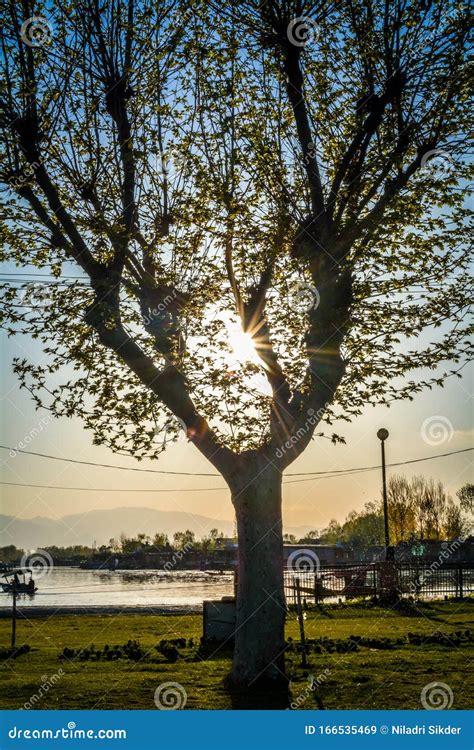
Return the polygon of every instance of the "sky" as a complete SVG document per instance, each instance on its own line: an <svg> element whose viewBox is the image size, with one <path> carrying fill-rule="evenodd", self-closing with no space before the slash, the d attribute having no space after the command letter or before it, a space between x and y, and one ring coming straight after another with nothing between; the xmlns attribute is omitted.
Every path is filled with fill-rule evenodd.
<svg viewBox="0 0 474 750"><path fill-rule="evenodd" d="M115 492L38 489L0 485L0 513L21 518L47 517L57 518L74 513L86 513L92 510L127 506L186 511L228 521L234 520L229 493L220 477L164 476L76 465L0 450L1 479L5 482L46 484L96 488L120 488ZM316 438L299 459L288 468L287 473L342 470L360 466L377 465L380 461L380 443L376 435L380 427L386 427L390 434L386 446L387 462L400 462L464 449L472 446L472 368L465 367L462 379L453 378L447 381L444 389L437 388L415 395L414 400L394 403L389 409L382 406L366 408L351 424L339 422L334 429L346 439L346 444L332 445L328 440ZM14 448L23 446L28 450L81 460L172 471L203 472L214 473L214 469L183 436L155 461L136 462L132 457L116 456L107 448L93 445L91 432L86 431L79 419L51 420L46 411L36 411L28 391L20 390L10 364L14 356L26 356L34 362L42 358L40 344L27 336L8 338L0 333L0 352L3 365L0 376L0 444ZM283 509L284 525L322 529L334 518L342 522L351 510L360 510L365 502L377 499L380 494L381 472L376 470L371 472L285 484ZM387 470L410 476L420 473L441 481L452 495L465 483L472 480L472 452ZM154 492L138 492L152 488Z"/></svg>
<svg viewBox="0 0 474 750"><path fill-rule="evenodd" d="M233 520L234 516L229 493L220 477L164 476L76 465L0 450L2 481L98 488L117 488L116 492L57 490L1 486L0 513L21 518L47 517L57 518L74 513L86 513L94 509L110 509L123 506L183 511L218 519ZM400 462L464 449L472 446L472 367L464 367L462 379L452 378L443 387L417 394L413 401L397 402L389 407L369 407L351 424L337 424L337 432L345 437L346 445L332 445L328 439L315 438L303 455L287 469L286 473L328 471L380 464L380 443L376 435L380 427L386 427L390 434L386 444L387 463ZM35 362L41 358L41 345L27 336L8 338L2 333L0 340L2 362L0 422L1 445L81 460L172 471L215 473L214 469L183 436L155 461L145 460L139 463L130 457L115 455L108 448L93 445L91 432L86 430L79 419L50 419L46 411L36 411L28 391L20 389L10 363L14 356L26 356ZM366 502L379 498L381 482L380 469L350 476L295 482L284 486L283 526L323 529L333 517L341 522L351 510L360 510ZM472 452L397 468L388 469L388 473L402 473L408 477L421 473L442 481L452 495L467 481L472 481ZM138 489L157 490L146 494ZM184 492L189 488L203 491ZM207 489L222 487L218 492Z"/></svg>

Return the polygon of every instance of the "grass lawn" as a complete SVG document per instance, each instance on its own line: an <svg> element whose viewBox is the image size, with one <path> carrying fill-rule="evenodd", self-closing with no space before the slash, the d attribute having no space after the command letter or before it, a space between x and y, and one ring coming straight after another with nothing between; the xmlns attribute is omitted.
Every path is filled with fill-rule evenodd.
<svg viewBox="0 0 474 750"><path fill-rule="evenodd" d="M76 708L81 709L155 709L154 694L159 685L169 682L179 683L187 693L186 709L227 709L233 706L223 683L231 662L231 653L226 647L199 651L199 640L202 633L202 618L197 616L125 615L62 616L18 621L17 644L28 644L32 651L0 662L0 708L20 709L34 695L43 694L33 705L40 709ZM306 613L305 629L310 648L308 669L302 669L299 648L299 630L295 612L287 618L287 637L292 639L287 660L293 708L316 709L315 695L320 696L326 709L421 709L420 696L423 687L432 682L445 682L453 692L453 709L470 708L472 703L474 640L465 637L465 631L473 627L474 603L449 601L420 605L402 612L369 604L335 605ZM125 658L106 660L104 648L125 644L129 639L139 641L144 654L136 661ZM159 641L186 638L186 648L179 647L177 661L172 663L154 647ZM8 647L10 643L10 620L1 619L0 624L0 647ZM450 639L440 643L425 640L440 631L451 635ZM90 649L94 644L94 655L85 662L77 653L79 649ZM308 673L319 679L320 685L316 692L309 689ZM63 660L59 658L65 647L76 652ZM362 638L355 652L346 648L358 638ZM96 660L99 649L102 653L100 660Z"/></svg>

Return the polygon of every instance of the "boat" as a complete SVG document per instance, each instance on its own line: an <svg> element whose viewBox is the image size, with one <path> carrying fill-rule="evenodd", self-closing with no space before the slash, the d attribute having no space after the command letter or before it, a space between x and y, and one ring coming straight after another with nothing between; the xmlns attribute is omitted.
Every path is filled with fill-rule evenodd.
<svg viewBox="0 0 474 750"><path fill-rule="evenodd" d="M9 570L0 577L6 581L0 581L0 585L4 593L28 594L33 595L38 590L33 579L32 570L27 568ZM30 578L27 582L26 577L29 573Z"/></svg>

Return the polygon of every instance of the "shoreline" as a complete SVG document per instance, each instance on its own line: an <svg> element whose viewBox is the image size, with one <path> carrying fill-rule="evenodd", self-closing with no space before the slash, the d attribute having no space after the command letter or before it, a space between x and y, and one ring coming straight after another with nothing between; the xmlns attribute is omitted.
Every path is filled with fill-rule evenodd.
<svg viewBox="0 0 474 750"><path fill-rule="evenodd" d="M25 619L31 619L35 617L40 617L76 615L121 615L144 614L161 616L186 615L201 615L203 610L202 605L180 605L172 606L160 605L156 606L150 605L125 606L103 605L92 605L76 606L72 605L59 607L49 606L17 606L17 617ZM12 607L2 607L0 609L0 619L11 619L12 613Z"/></svg>

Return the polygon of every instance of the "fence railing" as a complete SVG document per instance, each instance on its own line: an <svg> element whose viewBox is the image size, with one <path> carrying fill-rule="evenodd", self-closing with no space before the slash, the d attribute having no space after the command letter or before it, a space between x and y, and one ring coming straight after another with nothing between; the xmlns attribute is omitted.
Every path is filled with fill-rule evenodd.
<svg viewBox="0 0 474 750"><path fill-rule="evenodd" d="M298 579L302 598L308 602L317 603L324 600L380 596L386 590L395 590L400 596L420 598L437 598L451 595L462 598L474 593L474 563L421 562L405 563L398 562L392 563L377 562L373 563L347 564L334 566L321 566L318 571L284 570L284 585L287 604L296 604L296 579Z"/></svg>

